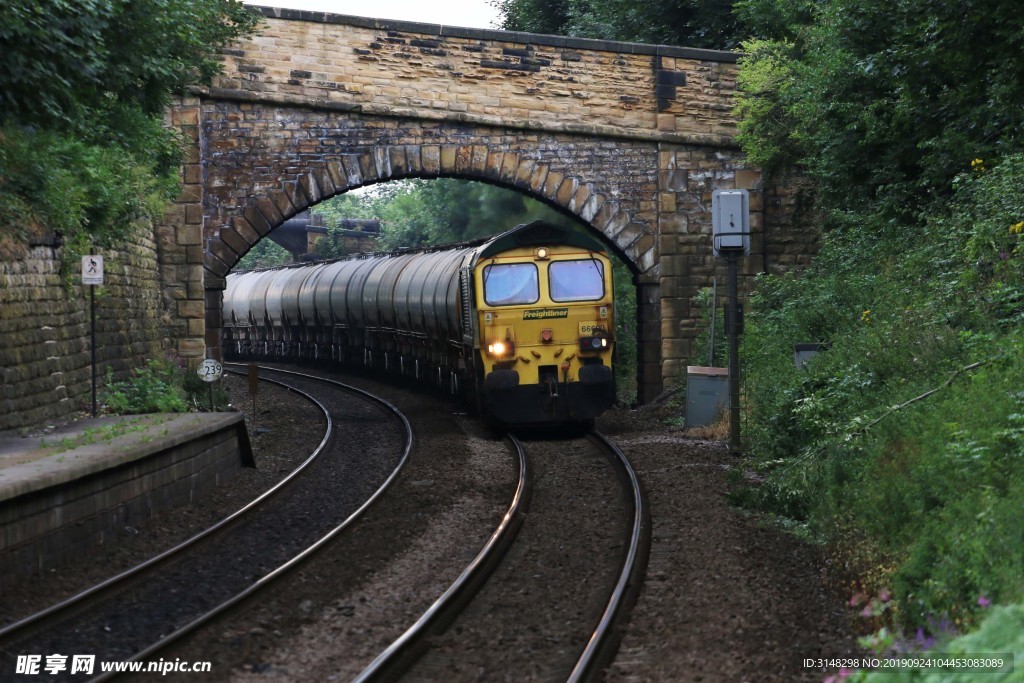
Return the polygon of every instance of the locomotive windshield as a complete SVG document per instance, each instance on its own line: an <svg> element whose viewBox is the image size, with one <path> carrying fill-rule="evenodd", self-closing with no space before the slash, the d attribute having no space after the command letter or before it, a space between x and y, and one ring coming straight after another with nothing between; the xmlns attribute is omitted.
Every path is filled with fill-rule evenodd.
<svg viewBox="0 0 1024 683"><path fill-rule="evenodd" d="M531 304L537 302L539 298L539 283L537 267L531 263L515 263L511 264L489 265L484 268L482 274L484 286L484 297L487 304L497 306L504 305Z"/></svg>
<svg viewBox="0 0 1024 683"><path fill-rule="evenodd" d="M604 295L604 278L603 263L595 259L560 261L552 262L549 267L550 295L552 300L558 302L588 301L601 299Z"/></svg>

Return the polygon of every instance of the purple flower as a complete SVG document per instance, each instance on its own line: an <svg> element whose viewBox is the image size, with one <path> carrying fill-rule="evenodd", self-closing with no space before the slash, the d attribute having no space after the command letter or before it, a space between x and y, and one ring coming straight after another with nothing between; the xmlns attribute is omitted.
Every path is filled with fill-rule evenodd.
<svg viewBox="0 0 1024 683"><path fill-rule="evenodd" d="M991 604L991 600L987 598L984 594L980 594L977 601L978 605L983 608L987 607Z"/></svg>
<svg viewBox="0 0 1024 683"><path fill-rule="evenodd" d="M891 596L888 590L883 588L879 594L879 598L883 603L890 602Z"/></svg>
<svg viewBox="0 0 1024 683"><path fill-rule="evenodd" d="M934 646L936 642L935 638L931 637L925 635L923 629L919 627L916 633L915 642L919 650L925 650L930 649Z"/></svg>

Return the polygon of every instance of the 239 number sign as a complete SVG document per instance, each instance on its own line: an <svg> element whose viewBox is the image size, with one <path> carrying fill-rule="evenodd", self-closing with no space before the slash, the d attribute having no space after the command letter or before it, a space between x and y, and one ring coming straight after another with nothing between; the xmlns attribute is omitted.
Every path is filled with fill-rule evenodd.
<svg viewBox="0 0 1024 683"><path fill-rule="evenodd" d="M215 382L221 377L223 369L221 363L214 359L205 359L196 370L198 375L204 382Z"/></svg>

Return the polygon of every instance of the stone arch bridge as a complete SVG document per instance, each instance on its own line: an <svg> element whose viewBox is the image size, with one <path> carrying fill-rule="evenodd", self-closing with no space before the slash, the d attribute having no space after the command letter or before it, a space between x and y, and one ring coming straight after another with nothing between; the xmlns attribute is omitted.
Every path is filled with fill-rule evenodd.
<svg viewBox="0 0 1024 683"><path fill-rule="evenodd" d="M183 192L157 229L163 282L178 354L192 358L220 353L221 303L226 274L255 243L292 216L331 196L359 186L406 177L461 177L514 188L574 215L604 237L632 268L638 290L639 398L647 401L685 371L697 331L696 293L719 272L710 251L710 196L715 187L751 189L753 249L742 270L746 274L793 265L806 258L808 244L792 224L792 204L786 191L762 186L760 174L746 165L734 139L736 128L731 109L736 80L735 53L460 28L260 7L266 21L259 36L224 52L224 74L209 87L176 101L168 117L191 147L183 171Z"/></svg>

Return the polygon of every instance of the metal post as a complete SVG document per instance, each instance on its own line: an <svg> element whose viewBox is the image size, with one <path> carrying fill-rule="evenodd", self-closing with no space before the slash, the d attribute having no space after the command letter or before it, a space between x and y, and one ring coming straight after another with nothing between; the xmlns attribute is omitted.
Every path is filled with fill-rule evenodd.
<svg viewBox="0 0 1024 683"><path fill-rule="evenodd" d="M91 349L92 379L92 418L97 417L97 393L96 389L97 381L96 338L95 293L95 285L90 285L90 316L91 320L90 329L91 339L90 343Z"/></svg>
<svg viewBox="0 0 1024 683"><path fill-rule="evenodd" d="M710 336L710 345L708 367L712 367L715 365L714 360L715 353L716 331L717 305L717 278L713 278L712 283Z"/></svg>
<svg viewBox="0 0 1024 683"><path fill-rule="evenodd" d="M259 382L258 367L256 363L249 362L248 367L248 373L247 375L249 392L252 398L252 425L254 434L258 434L257 411L256 397L258 392Z"/></svg>
<svg viewBox="0 0 1024 683"><path fill-rule="evenodd" d="M740 400L738 312L738 261L742 251L731 249L724 252L727 259L728 273L728 296L729 304L726 324L728 336L729 356L728 374L730 403L730 451L735 454L741 452L740 441Z"/></svg>

